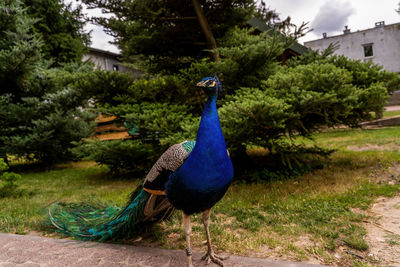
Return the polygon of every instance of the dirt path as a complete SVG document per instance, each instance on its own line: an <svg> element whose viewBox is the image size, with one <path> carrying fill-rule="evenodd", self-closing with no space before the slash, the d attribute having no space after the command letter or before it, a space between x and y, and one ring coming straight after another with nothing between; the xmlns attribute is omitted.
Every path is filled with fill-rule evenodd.
<svg viewBox="0 0 400 267"><path fill-rule="evenodd" d="M379 266L400 266L400 196L392 198L379 198L375 204L371 207L371 215L375 216L379 219L375 222L364 223L367 231L367 237L366 239L370 247L370 255L379 261L381 265Z"/></svg>

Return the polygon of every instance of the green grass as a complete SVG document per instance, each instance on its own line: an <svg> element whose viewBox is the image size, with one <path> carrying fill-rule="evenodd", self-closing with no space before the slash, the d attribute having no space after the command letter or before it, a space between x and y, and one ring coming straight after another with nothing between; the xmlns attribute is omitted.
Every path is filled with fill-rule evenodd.
<svg viewBox="0 0 400 267"><path fill-rule="evenodd" d="M399 245L400 243L400 236L395 234L390 234L392 233L385 235L385 239L386 243L387 243L391 246Z"/></svg>
<svg viewBox="0 0 400 267"><path fill-rule="evenodd" d="M395 116L399 116L400 114L400 110L395 110L397 111L387 111L383 112L383 118L391 117Z"/></svg>
<svg viewBox="0 0 400 267"><path fill-rule="evenodd" d="M324 163L325 168L311 172L294 179L278 180L255 184L236 183L231 186L226 195L216 206L212 214L211 233L216 248L233 254L291 259L300 261L315 258L321 262L346 266L371 266L367 258L360 260L345 254L339 262L334 256L340 246L365 256L369 247L365 240L366 232L362 225L362 221L369 218L366 211L378 196L390 197L399 193L399 186L376 182L374 177L384 177L391 166L400 164L400 152L392 148L392 144L399 144L399 127L373 130L337 130L316 134L315 139L318 144L339 149ZM138 179L129 180L108 177L106 168L82 163L78 165L67 165L47 171L34 171L21 173L22 178L19 183L25 192L22 197L11 197L0 199L0 232L27 233L31 231L40 231L50 235L57 235L44 224L48 205L55 201L75 202L95 198L104 201L112 201L122 206L129 194L138 185ZM166 248L182 249L186 245L180 214L176 212L170 220L155 225L151 231L142 235L142 244L155 243ZM205 236L200 214L192 217L192 243L195 248L204 250ZM373 144L379 148L367 151L352 151L346 149L350 146L360 147ZM389 244L395 244L399 240L388 238Z"/></svg>
<svg viewBox="0 0 400 267"><path fill-rule="evenodd" d="M364 148L367 150L377 150L396 151L400 151L400 126L395 127L390 127L375 129L342 129L330 130L313 135L313 138L316 144L323 147L344 150L348 149L355 150ZM311 144L311 142L300 137L297 141Z"/></svg>
<svg viewBox="0 0 400 267"><path fill-rule="evenodd" d="M21 233L19 234L27 233L32 230L37 231L43 230L43 223L46 217L48 205L56 201L81 201L90 198L98 198L107 201L112 201L118 204L122 204L126 201L126 197L132 189L136 187L138 181L108 179L106 173L107 169L99 167L69 167L40 172L34 172L22 173L22 178L17 182L24 191L22 197L15 198L11 197L0 199L0 232Z"/></svg>

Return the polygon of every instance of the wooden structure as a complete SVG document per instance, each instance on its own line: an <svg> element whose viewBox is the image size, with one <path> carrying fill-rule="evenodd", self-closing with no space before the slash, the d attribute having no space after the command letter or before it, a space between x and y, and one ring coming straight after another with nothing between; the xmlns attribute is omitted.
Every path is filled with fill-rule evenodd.
<svg viewBox="0 0 400 267"><path fill-rule="evenodd" d="M97 127L95 128L94 135L90 139L97 139L102 141L111 140L117 140L130 139L134 137L134 135L131 135L126 128L121 120L114 116L99 115L95 120Z"/></svg>

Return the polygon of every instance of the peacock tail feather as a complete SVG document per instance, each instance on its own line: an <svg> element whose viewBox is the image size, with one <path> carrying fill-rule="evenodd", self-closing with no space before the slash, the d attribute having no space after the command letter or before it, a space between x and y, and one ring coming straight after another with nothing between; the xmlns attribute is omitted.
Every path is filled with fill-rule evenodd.
<svg viewBox="0 0 400 267"><path fill-rule="evenodd" d="M98 202L91 202L73 203L69 204L57 203L52 204L49 209L49 217L51 222L56 228L58 232L83 240L95 240L100 241L113 240L121 238L130 238L143 224L142 219L145 206L151 194L143 190L142 185L132 192L130 199L123 209L117 207Z"/></svg>

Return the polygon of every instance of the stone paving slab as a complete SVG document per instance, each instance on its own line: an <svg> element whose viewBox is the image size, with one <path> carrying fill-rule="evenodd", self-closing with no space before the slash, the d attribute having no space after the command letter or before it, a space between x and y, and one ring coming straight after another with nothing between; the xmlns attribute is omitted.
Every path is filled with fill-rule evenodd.
<svg viewBox="0 0 400 267"><path fill-rule="evenodd" d="M60 267L67 266L78 266L82 267L91 266L135 266L140 267L161 266L172 266L177 267L182 266L186 266L186 257L184 251L173 250L125 245L91 242L87 242L63 239L57 239L35 236L7 234L0 233L0 267L17 266L25 266L29 267L44 266ZM236 256L232 255L228 260L224 261L227 266L257 266L280 267L317 267L323 265L317 265L293 262L284 262L265 259L252 258ZM205 266L205 264L201 259L201 252L194 252L193 258L195 266ZM212 264L208 266L216 266Z"/></svg>
<svg viewBox="0 0 400 267"><path fill-rule="evenodd" d="M400 105L395 105L393 106L386 106L385 109L387 111L396 111L400 110ZM400 90L399 93L400 95Z"/></svg>

